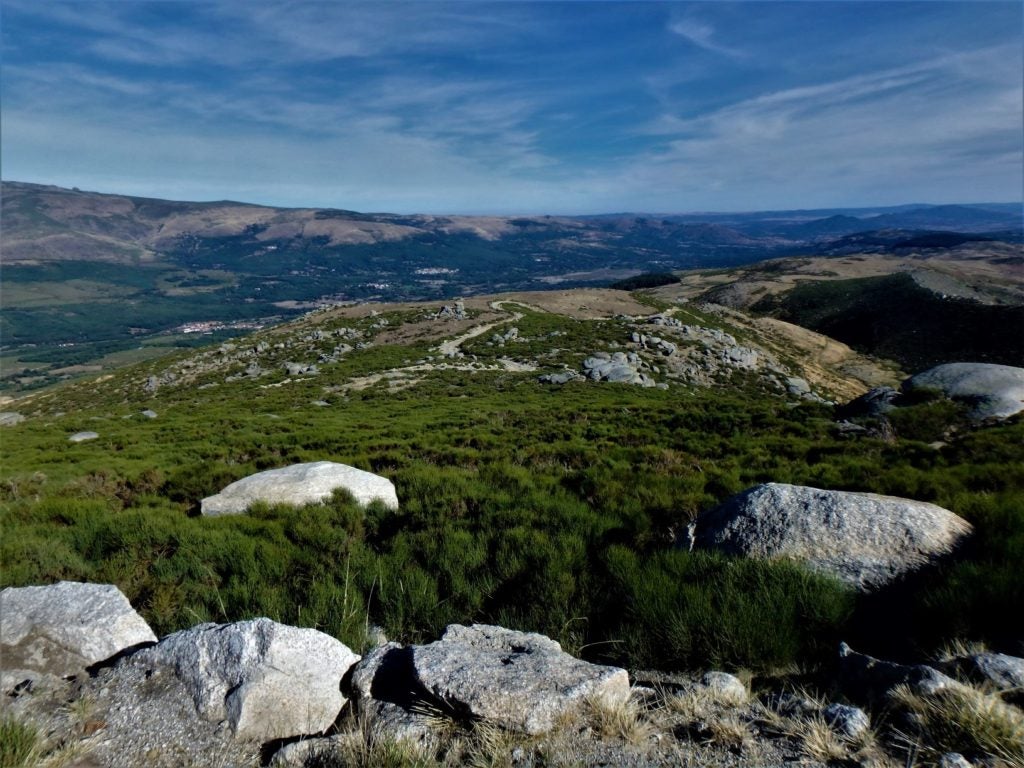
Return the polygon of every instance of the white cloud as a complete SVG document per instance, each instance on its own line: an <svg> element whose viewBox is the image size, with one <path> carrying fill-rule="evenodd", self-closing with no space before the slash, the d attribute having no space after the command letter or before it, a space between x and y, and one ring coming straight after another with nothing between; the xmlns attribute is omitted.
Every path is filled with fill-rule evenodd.
<svg viewBox="0 0 1024 768"><path fill-rule="evenodd" d="M689 17L676 19L669 23L668 30L674 34L682 37L694 45L710 52L734 58L744 58L745 52L719 43L714 40L715 30L709 23Z"/></svg>

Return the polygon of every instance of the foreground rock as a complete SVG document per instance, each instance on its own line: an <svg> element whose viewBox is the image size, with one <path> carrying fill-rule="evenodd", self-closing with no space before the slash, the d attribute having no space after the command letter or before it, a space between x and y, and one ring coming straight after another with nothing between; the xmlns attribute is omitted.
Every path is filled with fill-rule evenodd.
<svg viewBox="0 0 1024 768"><path fill-rule="evenodd" d="M0 412L0 426L13 426L25 421L25 417L21 414L16 412Z"/></svg>
<svg viewBox="0 0 1024 768"><path fill-rule="evenodd" d="M697 518L694 546L758 558L790 558L866 592L873 591L951 552L972 529L968 523L949 511L932 504L872 494L823 490L807 487L772 483L752 487Z"/></svg>
<svg viewBox="0 0 1024 768"><path fill-rule="evenodd" d="M156 642L156 637L144 619L136 613L123 593L115 585L61 582L55 585L4 589L0 594L0 666L2 670L4 690L42 675L61 677L79 674L89 667L142 644Z"/></svg>
<svg viewBox="0 0 1024 768"><path fill-rule="evenodd" d="M991 652L980 652L952 658L938 665L941 670L960 678L1007 693L1007 699L1016 702L1024 702L1024 658Z"/></svg>
<svg viewBox="0 0 1024 768"><path fill-rule="evenodd" d="M201 511L203 515L239 514L245 512L253 503L262 502L270 504L284 503L298 506L325 501L337 489L348 490L359 504L366 504L378 500L394 510L399 506L394 485L386 478L339 463L322 461L295 465L254 474L228 485L220 493L202 500Z"/></svg>
<svg viewBox="0 0 1024 768"><path fill-rule="evenodd" d="M409 742L419 745L433 745L435 741L434 723L427 713L431 707L436 709L442 707L417 680L413 663L413 647L404 647L394 642L388 642L371 651L356 665L351 678L352 695L359 713L378 736L398 741Z"/></svg>
<svg viewBox="0 0 1024 768"><path fill-rule="evenodd" d="M950 399L964 403L972 408L970 414L974 420L1005 419L1024 410L1024 368L1002 365L978 363L952 363L937 366L907 379L901 387L907 393L931 390L937 390Z"/></svg>
<svg viewBox="0 0 1024 768"><path fill-rule="evenodd" d="M98 439L100 435L94 431L80 431L68 437L69 442L78 443Z"/></svg>
<svg viewBox="0 0 1024 768"><path fill-rule="evenodd" d="M227 625L205 624L166 637L158 645L135 654L129 661L134 666L171 668L190 694L200 715L212 722L226 721L237 738L268 740L323 732L335 721L347 699L341 692L341 680L360 657L334 638L315 630L292 627L261 618Z"/></svg>
<svg viewBox="0 0 1024 768"><path fill-rule="evenodd" d="M536 735L550 730L560 716L579 707L590 697L608 701L623 700L630 694L626 670L589 664L564 653L558 643L542 635L515 631L487 625L451 625L440 640L425 646L413 648L413 664L417 680L435 697L473 717L499 723L509 729Z"/></svg>
<svg viewBox="0 0 1024 768"><path fill-rule="evenodd" d="M852 700L867 703L883 703L897 686L907 686L914 694L930 696L948 689L963 687L957 681L927 665L905 665L879 659L853 651L847 644L841 643L839 653L839 682L842 692Z"/></svg>
<svg viewBox="0 0 1024 768"><path fill-rule="evenodd" d="M629 697L629 682L626 670L587 663L564 653L558 643L540 634L519 632L489 625L450 625L440 640L424 646L404 648L394 645L378 648L354 671L353 680L360 712L372 719L381 718L393 736L422 739L426 725L415 718L417 704L425 704L462 718L481 719L513 731L534 735L550 731L561 717L579 711L589 699L613 704Z"/></svg>

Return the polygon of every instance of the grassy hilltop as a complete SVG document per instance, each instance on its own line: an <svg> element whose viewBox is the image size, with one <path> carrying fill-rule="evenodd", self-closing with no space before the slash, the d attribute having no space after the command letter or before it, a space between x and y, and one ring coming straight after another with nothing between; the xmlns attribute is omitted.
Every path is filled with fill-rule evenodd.
<svg viewBox="0 0 1024 768"><path fill-rule="evenodd" d="M437 305L365 306L319 312L221 347L177 354L19 400L13 406L28 419L3 431L2 586L67 579L117 583L159 634L204 622L261 616L329 632L359 651L371 623L408 642L434 638L448 622L485 622L546 633L586 657L645 668L746 667L761 671L811 669L833 657L840 638L868 651L908 656L933 650L953 638L982 641L1011 652L1024 631L1024 582L1018 574L1024 551L1024 422L969 429L948 404L928 402L902 410L891 439L839 437L831 405L788 397L746 371L721 372L705 386L691 385L660 370L667 390L577 380L562 386L540 384L537 375L579 365L592 352L629 349L634 316L656 311L621 292L584 291L471 300L466 320L437 319ZM839 584L790 564L746 561L675 548L674 539L699 512L760 481L889 494L938 503L970 521L977 531L970 547L956 559L876 598L858 598ZM360 509L344 496L311 508L259 507L242 517L193 517L199 499L254 471L314 460L335 460L386 476L396 484L401 507ZM789 348L786 364L807 376L826 398L845 399L867 388L849 369ZM676 317L725 332L758 349L781 349L766 326L681 305ZM461 338L460 357L442 357L437 345ZM284 363L316 363L318 371L290 375ZM249 350L259 349L260 374L246 373ZM94 429L99 439L71 444L69 434ZM519 340L497 343L492 337L515 325ZM343 337L353 349L335 351Z"/></svg>

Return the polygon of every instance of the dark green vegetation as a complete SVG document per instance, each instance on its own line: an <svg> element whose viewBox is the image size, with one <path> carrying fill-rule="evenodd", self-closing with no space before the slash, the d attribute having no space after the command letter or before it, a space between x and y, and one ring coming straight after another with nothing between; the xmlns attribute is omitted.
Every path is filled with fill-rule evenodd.
<svg viewBox="0 0 1024 768"><path fill-rule="evenodd" d="M332 633L359 649L368 623L381 623L390 636L410 641L432 640L451 622L487 622L547 633L586 657L644 667L811 667L833 656L838 640L895 655L933 649L953 637L1009 648L1024 635L1024 455L1024 423L967 431L940 449L920 441L934 436L897 423L894 440L840 440L826 406L789 403L752 385L694 391L583 383L547 388L530 373L434 371L413 387L390 392L384 384L343 395L331 386L423 355L427 345L410 346L380 344L354 352L316 376L267 387L285 378L225 381L223 371L212 388L168 387L146 397L137 383L148 371L125 370L100 385L74 385L23 410L31 419L4 431L2 583L17 585L72 579L117 583L160 634L208 620L227 621L260 615ZM858 599L839 585L788 564L745 561L675 549L674 542L697 513L763 480L884 493L939 503L974 523L977 534L961 557L875 599ZM252 472L314 459L339 461L387 476L396 483L402 509L359 508L343 496L307 509L257 507L249 515L209 519L190 516L201 498ZM617 333L612 321L588 323L528 312L518 323L521 333L581 354ZM464 348L486 356L504 353L479 336ZM100 432L99 440L71 445L66 436L83 428ZM924 401L931 421L957 418ZM385 315L392 327L418 313ZM562 351L549 359L552 368L571 359ZM160 413L153 421L137 415L145 407Z"/></svg>
<svg viewBox="0 0 1024 768"><path fill-rule="evenodd" d="M609 287L613 289L629 291L653 288L678 283L680 278L671 273L645 273L632 277L628 278L612 283Z"/></svg>
<svg viewBox="0 0 1024 768"><path fill-rule="evenodd" d="M1024 306L992 306L964 299L944 297L918 285L910 274L900 273L886 276L846 280L806 282L779 296L766 297L753 306L754 311L764 312L835 338L860 351L896 360L907 370L916 371L951 361L987 362L1024 366Z"/></svg>
<svg viewBox="0 0 1024 768"><path fill-rule="evenodd" d="M34 762L34 758L38 756L39 735L34 727L22 723L5 715L0 721L0 768L21 768Z"/></svg>
<svg viewBox="0 0 1024 768"><path fill-rule="evenodd" d="M993 239L984 236L953 232L927 232L896 242L893 247L897 249L904 248L914 249L919 248L951 248L971 242L985 242Z"/></svg>

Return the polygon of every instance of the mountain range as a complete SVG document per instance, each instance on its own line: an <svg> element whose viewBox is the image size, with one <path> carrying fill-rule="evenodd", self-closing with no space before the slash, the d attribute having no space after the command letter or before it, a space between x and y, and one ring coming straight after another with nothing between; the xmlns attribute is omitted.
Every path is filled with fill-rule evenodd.
<svg viewBox="0 0 1024 768"><path fill-rule="evenodd" d="M732 267L783 256L864 252L927 256L976 243L1020 243L1021 205L1000 204L667 215L620 213L595 216L451 216L366 213L335 209L281 208L234 202L182 202L97 193L19 182L2 183L3 261L0 367L4 390L38 387L59 378L102 369L185 346L272 324L316 306L365 301L430 300L495 292L601 285L640 273ZM937 232L952 240L926 240Z"/></svg>

